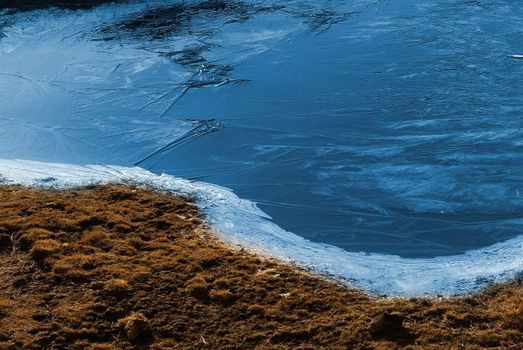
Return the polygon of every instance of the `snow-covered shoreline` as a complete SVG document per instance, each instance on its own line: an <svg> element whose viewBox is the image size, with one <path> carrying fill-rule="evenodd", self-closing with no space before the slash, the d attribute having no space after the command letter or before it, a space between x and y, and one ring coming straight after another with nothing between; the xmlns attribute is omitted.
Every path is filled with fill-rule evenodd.
<svg viewBox="0 0 523 350"><path fill-rule="evenodd" d="M523 269L523 236L460 255L421 259L402 258L398 256L349 252L333 246L311 242L279 227L251 201L241 199L227 188L201 182L194 182L168 175L157 175L137 167L133 168L99 165L83 166L22 160L0 160L0 178L2 183L41 187L68 188L107 183L129 183L189 196L195 199L211 225L226 242L242 245L263 254L294 262L299 265L347 282L352 286L374 294L393 296L423 296L464 294L475 291L491 283L504 281L517 276Z"/></svg>

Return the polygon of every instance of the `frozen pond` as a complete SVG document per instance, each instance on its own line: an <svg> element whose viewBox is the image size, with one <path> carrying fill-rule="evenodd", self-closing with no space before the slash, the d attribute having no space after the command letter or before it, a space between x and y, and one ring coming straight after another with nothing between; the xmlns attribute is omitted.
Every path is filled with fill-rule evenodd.
<svg viewBox="0 0 523 350"><path fill-rule="evenodd" d="M138 165L149 170L230 187L239 197L252 200L281 227L313 241L330 244L352 252L380 253L415 258L456 255L521 236L523 224L523 60L514 55L523 55L523 3L512 1L427 0L359 1L290 1L208 2L151 1L101 7L89 11L71 12L55 10L3 15L3 35L0 41L0 158L87 164Z"/></svg>

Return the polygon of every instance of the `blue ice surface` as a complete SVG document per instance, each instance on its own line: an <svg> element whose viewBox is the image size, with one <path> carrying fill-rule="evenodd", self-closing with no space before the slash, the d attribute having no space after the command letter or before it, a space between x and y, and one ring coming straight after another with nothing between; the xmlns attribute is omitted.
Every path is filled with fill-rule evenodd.
<svg viewBox="0 0 523 350"><path fill-rule="evenodd" d="M166 2L152 1L77 13L45 11L13 16L0 42L0 157L81 163L137 164L152 171L229 186L242 198L252 200L281 227L313 241L331 244L349 251L390 254L416 258L459 254L522 235L523 223L523 61L515 56L523 53L523 3L513 1L399 0L395 1L288 1L284 8L261 12L241 21L229 21L228 15L193 21L190 32L178 32L163 38L134 37L131 31L106 42L98 29ZM188 64L168 58L170 53L201 47L201 62ZM210 65L231 69L227 76L217 75Z"/></svg>

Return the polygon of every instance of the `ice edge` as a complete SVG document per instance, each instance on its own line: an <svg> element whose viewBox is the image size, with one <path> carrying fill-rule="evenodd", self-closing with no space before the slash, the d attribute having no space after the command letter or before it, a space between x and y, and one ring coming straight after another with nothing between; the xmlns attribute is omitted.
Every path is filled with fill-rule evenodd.
<svg viewBox="0 0 523 350"><path fill-rule="evenodd" d="M515 277L523 271L523 236L480 249L469 251L462 255L417 259L388 255L349 252L333 246L311 242L295 234L284 230L268 220L268 216L252 202L238 197L229 189L208 183L191 181L165 174L157 175L137 167L132 168L115 166L97 165L83 166L23 160L0 160L0 182L7 184L18 184L27 186L67 188L106 183L132 183L193 197L204 212L207 220L224 241L253 249L258 252L292 262L346 282L353 286L373 294L393 296L406 296L457 295L473 292L491 283L504 281Z"/></svg>

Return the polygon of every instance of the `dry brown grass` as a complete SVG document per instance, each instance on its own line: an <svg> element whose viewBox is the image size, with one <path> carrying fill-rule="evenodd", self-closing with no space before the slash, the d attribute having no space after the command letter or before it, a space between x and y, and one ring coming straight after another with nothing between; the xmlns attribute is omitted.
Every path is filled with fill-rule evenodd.
<svg viewBox="0 0 523 350"><path fill-rule="evenodd" d="M68 191L39 190L0 185L0 349L281 349L481 349L486 348L521 349L523 342L523 290L519 281L493 287L477 295L448 300L402 299L394 300L371 298L364 294L311 275L290 266L255 256L246 251L231 248L217 241L205 226L195 205L186 199L123 186L104 186ZM372 320L385 311L404 320L403 327L387 326L378 335L369 329ZM139 335L132 342L129 334Z"/></svg>

